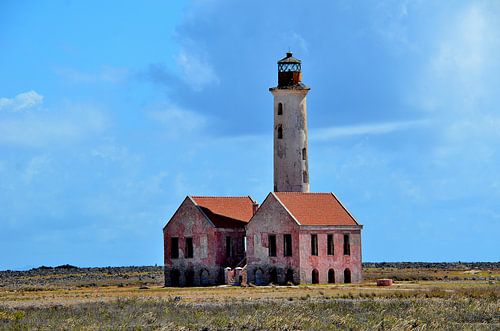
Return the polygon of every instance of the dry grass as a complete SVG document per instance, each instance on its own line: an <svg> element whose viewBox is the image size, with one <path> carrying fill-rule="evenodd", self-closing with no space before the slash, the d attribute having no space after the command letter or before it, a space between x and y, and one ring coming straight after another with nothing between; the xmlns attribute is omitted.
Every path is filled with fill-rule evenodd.
<svg viewBox="0 0 500 331"><path fill-rule="evenodd" d="M371 279L357 285L345 284L285 287L248 287L164 288L151 282L146 289L141 282L134 282L127 286L116 286L116 279L99 278L103 286L67 286L63 283L46 283L42 286L33 286L32 278L26 285L0 287L0 329L15 330L33 329L52 330L128 329L201 330L249 329L254 330L276 329L281 330L309 329L318 330L338 329L425 330L429 329L448 330L500 330L500 288L495 281L485 280L449 280L450 273L463 271L448 271L438 270L437 274L444 280L424 281L420 280L398 281L391 287L376 287ZM432 270L395 270L375 268L376 270L366 270L376 278L392 274L406 277L410 272L429 279L436 273ZM497 276L497 271L480 271Z"/></svg>

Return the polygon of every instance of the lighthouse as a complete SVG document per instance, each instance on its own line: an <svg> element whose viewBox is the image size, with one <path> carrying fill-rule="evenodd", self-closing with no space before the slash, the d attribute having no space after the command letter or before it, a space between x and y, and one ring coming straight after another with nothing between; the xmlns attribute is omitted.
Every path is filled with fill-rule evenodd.
<svg viewBox="0 0 500 331"><path fill-rule="evenodd" d="M291 52L287 52L286 57L277 62L278 66L278 85L269 89L274 97L274 192L309 192L310 188L309 180L308 159L308 141L306 96L310 89L302 83L301 61L293 57Z"/></svg>

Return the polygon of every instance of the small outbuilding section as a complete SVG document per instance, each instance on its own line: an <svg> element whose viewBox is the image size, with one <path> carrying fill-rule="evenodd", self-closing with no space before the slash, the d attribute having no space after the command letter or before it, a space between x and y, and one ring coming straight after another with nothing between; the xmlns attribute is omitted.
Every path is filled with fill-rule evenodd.
<svg viewBox="0 0 500 331"><path fill-rule="evenodd" d="M245 263L245 227L258 206L250 196L240 197L209 197L187 196L163 229L164 245L165 286L203 286L220 284L224 283L224 268L229 267L233 268Z"/></svg>

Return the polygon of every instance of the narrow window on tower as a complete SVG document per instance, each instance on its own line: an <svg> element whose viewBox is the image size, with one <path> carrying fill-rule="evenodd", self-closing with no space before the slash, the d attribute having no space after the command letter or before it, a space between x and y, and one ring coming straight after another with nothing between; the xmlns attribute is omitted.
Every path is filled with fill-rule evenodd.
<svg viewBox="0 0 500 331"><path fill-rule="evenodd" d="M306 148L303 148L302 151L302 159L305 160L307 159L307 153Z"/></svg>
<svg viewBox="0 0 500 331"><path fill-rule="evenodd" d="M230 236L226 236L226 257L231 257L232 255L232 241Z"/></svg>
<svg viewBox="0 0 500 331"><path fill-rule="evenodd" d="M274 257L276 256L276 235L270 235L268 236L268 240L269 248L268 246L269 252L269 256Z"/></svg>
<svg viewBox="0 0 500 331"><path fill-rule="evenodd" d="M282 139L283 137L283 130L281 125L278 125L277 129L277 133L278 139Z"/></svg>
<svg viewBox="0 0 500 331"><path fill-rule="evenodd" d="M316 256L318 255L318 245L317 234L311 234L311 255Z"/></svg>
<svg viewBox="0 0 500 331"><path fill-rule="evenodd" d="M308 183L308 176L307 171L303 171L303 183Z"/></svg>
<svg viewBox="0 0 500 331"><path fill-rule="evenodd" d="M185 257L188 258L193 258L193 240L190 236L189 238L185 238Z"/></svg>
<svg viewBox="0 0 500 331"><path fill-rule="evenodd" d="M179 256L179 242L177 237L172 237L171 240L171 258L173 259L177 259Z"/></svg>
<svg viewBox="0 0 500 331"><path fill-rule="evenodd" d="M283 113L283 107L282 103L279 103L278 106L277 115L282 115Z"/></svg>
<svg viewBox="0 0 500 331"><path fill-rule="evenodd" d="M334 247L333 234L328 234L327 237L327 255L334 255Z"/></svg>
<svg viewBox="0 0 500 331"><path fill-rule="evenodd" d="M291 234L284 234L284 256L292 256L292 238Z"/></svg>
<svg viewBox="0 0 500 331"><path fill-rule="evenodd" d="M344 255L350 255L350 241L349 234L344 234Z"/></svg>

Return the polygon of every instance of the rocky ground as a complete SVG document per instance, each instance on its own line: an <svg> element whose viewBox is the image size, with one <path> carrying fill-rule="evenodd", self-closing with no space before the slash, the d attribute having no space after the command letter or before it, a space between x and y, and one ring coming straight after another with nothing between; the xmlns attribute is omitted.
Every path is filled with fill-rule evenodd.
<svg viewBox="0 0 500 331"><path fill-rule="evenodd" d="M89 287L124 286L144 286L163 285L163 267L145 266L86 268L80 268L68 265L55 267L41 267L32 269L25 271L0 271L0 288L11 289L37 290L54 288L63 289L69 289Z"/></svg>
<svg viewBox="0 0 500 331"><path fill-rule="evenodd" d="M0 287L6 290L19 289L36 291L37 290L54 288L67 289L114 286L123 287L134 286L143 287L164 285L163 267L157 266L102 267L98 268L80 268L68 265L54 267L40 267L25 271L0 271ZM391 278L397 281L439 280L450 281L472 281L476 280L483 281L500 281L500 262L484 262L468 263L462 262L446 263L403 262L393 263L386 262L382 263L363 263L364 280L373 280L379 278Z"/></svg>

